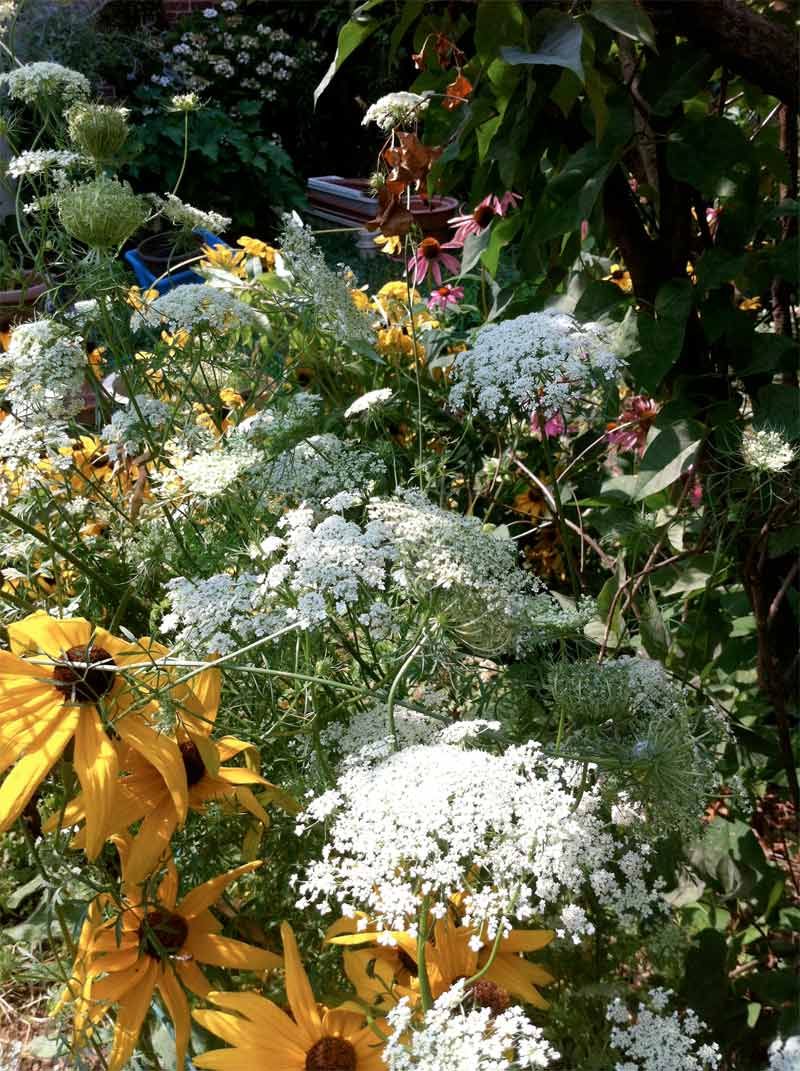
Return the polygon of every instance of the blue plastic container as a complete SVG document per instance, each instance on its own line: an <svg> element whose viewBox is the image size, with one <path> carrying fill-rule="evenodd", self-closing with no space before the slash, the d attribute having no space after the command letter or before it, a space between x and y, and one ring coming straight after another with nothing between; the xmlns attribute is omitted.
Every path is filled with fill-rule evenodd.
<svg viewBox="0 0 800 1071"><path fill-rule="evenodd" d="M130 250L124 254L124 259L133 269L138 285L143 289L156 289L161 296L179 285L201 283L205 281L202 276L190 269L172 272L156 283L156 276L147 268L136 250ZM221 246L228 248L233 248L218 236L203 228L195 228L193 232L201 238L203 243L211 247Z"/></svg>

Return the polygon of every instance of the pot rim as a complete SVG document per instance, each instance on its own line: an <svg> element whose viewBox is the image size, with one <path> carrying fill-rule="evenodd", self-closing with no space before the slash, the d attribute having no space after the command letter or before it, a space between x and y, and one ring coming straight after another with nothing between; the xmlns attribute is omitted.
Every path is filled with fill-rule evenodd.
<svg viewBox="0 0 800 1071"><path fill-rule="evenodd" d="M23 289L0 289L0 305L28 304L31 300L35 300L45 292L49 284L46 280L40 280Z"/></svg>

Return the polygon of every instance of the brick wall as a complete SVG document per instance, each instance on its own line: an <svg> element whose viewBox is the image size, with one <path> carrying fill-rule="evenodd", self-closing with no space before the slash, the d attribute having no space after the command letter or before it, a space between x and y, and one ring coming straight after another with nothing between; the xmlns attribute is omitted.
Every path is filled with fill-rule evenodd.
<svg viewBox="0 0 800 1071"><path fill-rule="evenodd" d="M182 16L213 5L213 0L162 0L162 6L165 17L171 22Z"/></svg>

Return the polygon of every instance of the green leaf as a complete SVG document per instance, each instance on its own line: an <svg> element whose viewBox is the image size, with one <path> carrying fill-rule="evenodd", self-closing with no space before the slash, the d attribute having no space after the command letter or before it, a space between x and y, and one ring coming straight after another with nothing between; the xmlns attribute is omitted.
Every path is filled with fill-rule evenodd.
<svg viewBox="0 0 800 1071"><path fill-rule="evenodd" d="M522 214L518 212L492 224L490 229L490 240L482 256L482 262L491 275L495 276L497 272L500 254L503 248L509 244L516 234L522 223Z"/></svg>
<svg viewBox="0 0 800 1071"><path fill-rule="evenodd" d="M705 251L696 263L697 287L702 290L711 290L733 281L734 277L740 273L744 267L746 258L744 254L732 254L723 249L714 247Z"/></svg>
<svg viewBox="0 0 800 1071"><path fill-rule="evenodd" d="M649 60L640 85L640 92L650 104L651 111L658 116L669 116L679 104L690 99L707 87L709 80L717 65L717 61L707 52L689 44L680 44L674 48L667 50L656 59Z"/></svg>
<svg viewBox="0 0 800 1071"><path fill-rule="evenodd" d="M613 30L642 43L656 51L655 32L651 20L641 7L632 0L593 0L590 11L591 17Z"/></svg>
<svg viewBox="0 0 800 1071"><path fill-rule="evenodd" d="M609 113L605 89L603 82L596 69L592 67L587 73L585 87L587 97L590 103L595 122L595 143L599 145L603 138L608 123Z"/></svg>
<svg viewBox="0 0 800 1071"><path fill-rule="evenodd" d="M639 625L642 644L650 657L655 659L664 660L669 652L670 644L670 635L652 589L648 584L646 599L642 603Z"/></svg>
<svg viewBox="0 0 800 1071"><path fill-rule="evenodd" d="M783 432L792 440L800 439L800 390L795 387L778 384L771 384L760 389L754 410L755 421L757 425L768 425Z"/></svg>
<svg viewBox="0 0 800 1071"><path fill-rule="evenodd" d="M710 197L717 195L720 183L739 167L747 166L752 155L751 147L740 127L730 120L714 116L707 116L699 121L685 120L669 136L666 153L667 166L673 178L687 183Z"/></svg>
<svg viewBox="0 0 800 1071"><path fill-rule="evenodd" d="M515 2L495 2L491 3L479 3L477 7L474 39L477 55L483 64L495 62L500 54L501 45L509 45L524 38L525 17L519 4Z"/></svg>
<svg viewBox="0 0 800 1071"><path fill-rule="evenodd" d="M407 31L420 15L424 8L424 0L406 0L399 18L392 32L389 46L388 67L392 67L398 49Z"/></svg>
<svg viewBox="0 0 800 1071"><path fill-rule="evenodd" d="M584 73L581 57L581 49L583 38L582 28L577 21L567 16L554 15L551 11L543 11L534 19L534 26L548 26L543 38L536 52L529 52L518 47L502 47L500 51L503 59L511 65L546 66L555 66L571 70L583 83Z"/></svg>
<svg viewBox="0 0 800 1071"><path fill-rule="evenodd" d="M699 426L690 421L676 421L656 430L655 434L648 443L641 465L634 497L635 501L640 501L670 486L684 474L695 460L701 441L698 435Z"/></svg>
<svg viewBox="0 0 800 1071"><path fill-rule="evenodd" d="M479 261L484 251L488 248L491 236L492 227L488 227L478 234L472 234L467 237L464 244L461 265L460 276L462 276L470 271Z"/></svg>
<svg viewBox="0 0 800 1071"><path fill-rule="evenodd" d="M347 22L339 32L336 53L326 73L316 88L313 97L315 107L320 97L332 80L337 71L345 61L380 25L380 20L372 18L362 18L357 20L354 18ZM375 0L374 3L363 4L356 13L365 11L383 0Z"/></svg>
<svg viewBox="0 0 800 1071"><path fill-rule="evenodd" d="M687 319L692 306L693 288L689 279L674 279L664 284L658 291L655 304L655 319L642 312L638 317L640 351L630 356L630 365L637 380L646 391L653 393L680 355L683 344Z"/></svg>
<svg viewBox="0 0 800 1071"><path fill-rule="evenodd" d="M589 217L613 164L606 150L589 143L568 159L561 170L548 184L534 214L531 228L539 242L579 229L582 220Z"/></svg>
<svg viewBox="0 0 800 1071"><path fill-rule="evenodd" d="M622 314L619 308L623 305L628 305L631 298L611 282L600 280L594 280L589 282L575 307L574 314L577 319L582 322L598 320L616 311L619 319Z"/></svg>

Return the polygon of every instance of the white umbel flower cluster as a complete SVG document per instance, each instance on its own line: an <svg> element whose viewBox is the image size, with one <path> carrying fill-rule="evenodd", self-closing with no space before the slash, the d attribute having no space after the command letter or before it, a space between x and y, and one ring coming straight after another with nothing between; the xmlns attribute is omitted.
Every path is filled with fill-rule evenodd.
<svg viewBox="0 0 800 1071"><path fill-rule="evenodd" d="M270 592L284 590L296 600L294 615L308 625L319 624L334 614L345 614L348 608L356 605L365 592L382 592L387 584L389 564L393 556L393 548L388 544L386 530L377 522L369 522L364 529L338 515L333 515L315 524L313 511L307 508L289 511L282 519L281 526L288 531L285 540L272 540L269 550L283 548L282 560L271 567L265 579L265 589Z"/></svg>
<svg viewBox="0 0 800 1071"><path fill-rule="evenodd" d="M46 150L25 150L21 154L10 159L7 165L7 172L10 177L15 179L24 176L38 175L55 172L56 176L66 180L66 170L81 162L82 158L78 153L67 150Z"/></svg>
<svg viewBox="0 0 800 1071"><path fill-rule="evenodd" d="M355 400L344 412L344 417L348 420L385 404L393 395L393 390L389 387L368 392Z"/></svg>
<svg viewBox="0 0 800 1071"><path fill-rule="evenodd" d="M233 220L213 211L203 211L183 201L174 194L169 193L162 197L157 197L156 202L161 212L173 223L179 227L190 231L196 228L202 228L218 235L225 232Z"/></svg>
<svg viewBox="0 0 800 1071"><path fill-rule="evenodd" d="M407 491L389 499L373 499L369 505L369 516L387 526L398 551L398 561L394 576L396 583L425 599L436 593L439 597L438 615L461 641L478 650L494 653L519 651L533 646L560 626L568 624L568 616L555 606L537 581L518 566L518 548L514 541L486 530L479 519L439 508L418 492Z"/></svg>
<svg viewBox="0 0 800 1071"><path fill-rule="evenodd" d="M708 1028L691 1008L681 1014L677 1012L668 1013L667 1008L673 993L669 990L655 988L648 995L646 1002L640 1003L633 1019L624 1003L618 997L607 1008L607 1019L612 1025L610 1043L624 1059L614 1064L614 1071L713 1071L720 1066L722 1055L716 1043L701 1043L701 1037Z"/></svg>
<svg viewBox="0 0 800 1071"><path fill-rule="evenodd" d="M296 214L284 214L280 248L286 269L290 273L293 285L291 300L310 312L318 328L335 339L338 344L368 343L373 339L369 317L354 304L350 292L353 281L352 273L341 265L339 271L334 271L329 267L312 234Z"/></svg>
<svg viewBox="0 0 800 1071"><path fill-rule="evenodd" d="M795 1035L784 1040L779 1038L770 1045L769 1052L769 1066L768 1071L800 1071L800 1035Z"/></svg>
<svg viewBox="0 0 800 1071"><path fill-rule="evenodd" d="M110 423L102 428L101 437L108 445L108 456L115 461L122 452L131 457L139 455L149 440L160 438L158 431L167 424L172 415L172 410L164 403L148 395L137 395L132 403L125 408L117 410L112 416Z"/></svg>
<svg viewBox="0 0 800 1071"><path fill-rule="evenodd" d="M591 788L577 802L573 791L580 779L580 766L547 758L537 744L530 743L496 754L444 744L410 746L376 764L352 765L343 771L334 789L311 801L297 822L300 835L316 822L328 821L329 835L320 860L311 863L299 884L299 908L317 904L323 910L362 911L383 930L414 930L421 897L428 894L434 916L443 916L450 898L469 885L464 922L479 929L486 922L489 939L500 929L544 915L560 921L561 935L570 934L575 941L594 928L577 900L585 888L625 927L663 912L662 882L650 881L647 844L633 850L608 828L602 816L601 799Z"/></svg>
<svg viewBox="0 0 800 1071"><path fill-rule="evenodd" d="M236 576L222 573L204 579L174 578L166 584L171 610L161 621L160 628L162 632L175 634L176 645L206 657L210 654L225 655L258 637L271 635L286 624L285 614L259 610L263 600L260 586L261 576L247 572Z"/></svg>
<svg viewBox="0 0 800 1071"><path fill-rule="evenodd" d="M741 451L746 466L756 472L766 474L776 474L782 472L790 466L796 457L796 451L780 431L768 427L757 428L749 427L744 430L742 437Z"/></svg>
<svg viewBox="0 0 800 1071"><path fill-rule="evenodd" d="M37 104L49 99L64 104L89 96L91 87L87 78L79 72L53 62L37 61L11 70L0 75L0 88L5 86L11 98L27 104Z"/></svg>
<svg viewBox="0 0 800 1071"><path fill-rule="evenodd" d="M362 501L374 490L376 480L385 474L385 465L374 453L329 433L312 436L279 455L274 461L265 467L259 478L260 485L266 493L310 504L316 504L339 494L344 489L358 495Z"/></svg>
<svg viewBox="0 0 800 1071"><path fill-rule="evenodd" d="M11 374L5 393L15 415L26 424L37 424L63 420L77 414L84 406L81 390L87 367L86 351L83 341L72 333L68 327L46 318L20 325L13 331L8 351L3 361Z"/></svg>
<svg viewBox="0 0 800 1071"><path fill-rule="evenodd" d="M388 758L395 748L394 740L388 730L386 702L372 704L368 709L355 713L346 726L336 722L323 730L320 736L322 744L341 755L342 765L359 765ZM432 742L442 728L442 722L398 704L393 711L398 747L403 747Z"/></svg>
<svg viewBox="0 0 800 1071"><path fill-rule="evenodd" d="M184 330L191 332L212 330L220 333L247 325L263 323L263 317L247 305L220 289L204 284L184 284L176 287L134 312L131 317L131 329L135 331L144 326L165 326L173 331Z"/></svg>
<svg viewBox="0 0 800 1071"><path fill-rule="evenodd" d="M529 416L541 410L547 417L559 411L569 411L582 393L613 379L621 368L621 361L608 349L600 327L592 323L581 325L570 316L550 309L485 326L478 331L472 348L458 355L453 367L456 382L449 393L452 407L466 408L470 403L487 418L502 420L510 414Z"/></svg>
<svg viewBox="0 0 800 1071"><path fill-rule="evenodd" d="M428 108L429 100L427 96L409 92L395 92L383 96L368 108L362 120L362 125L367 125L373 122L384 132L388 132L394 128L406 125L415 121Z"/></svg>
<svg viewBox="0 0 800 1071"><path fill-rule="evenodd" d="M437 999L420 1024L416 1023L408 999L404 997L387 1015L391 1033L382 1056L390 1071L517 1071L546 1068L559 1060L559 1054L545 1039L541 1030L532 1023L519 1008L512 1007L495 1016L490 1008L469 1008L469 994L465 992L465 983L462 979Z"/></svg>

